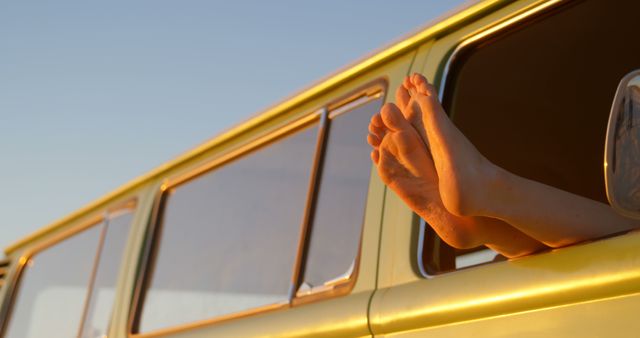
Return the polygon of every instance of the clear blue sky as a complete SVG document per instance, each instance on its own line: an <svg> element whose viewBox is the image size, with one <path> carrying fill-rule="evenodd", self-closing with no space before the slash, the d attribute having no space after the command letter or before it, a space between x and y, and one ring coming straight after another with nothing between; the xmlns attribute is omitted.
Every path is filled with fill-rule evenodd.
<svg viewBox="0 0 640 338"><path fill-rule="evenodd" d="M354 1L335 0L311 1L106 1L63 1L47 2L7 1L0 4L0 184L0 248L29 233L73 211L267 107L305 86L410 32L461 4L462 0Z"/></svg>

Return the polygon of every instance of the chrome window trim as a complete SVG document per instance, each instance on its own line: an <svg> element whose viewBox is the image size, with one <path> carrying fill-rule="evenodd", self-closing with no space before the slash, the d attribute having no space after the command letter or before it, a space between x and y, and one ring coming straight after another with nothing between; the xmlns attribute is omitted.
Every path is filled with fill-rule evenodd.
<svg viewBox="0 0 640 338"><path fill-rule="evenodd" d="M490 25L460 39L450 50L444 64L440 66L441 74L438 83L438 96L441 103L444 98L445 90L452 66L466 49L472 47L477 43L487 40L497 34L501 33L515 25L519 24L523 21L546 10L567 2L562 0L549 0L534 4L525 9L494 24ZM424 233L428 225L424 219L420 218L417 252L418 272L422 278L430 279L442 274L449 273L460 270L445 271L430 275L425 267L421 252L424 248ZM469 268L482 265L491 262L487 262L467 267L461 269Z"/></svg>
<svg viewBox="0 0 640 338"><path fill-rule="evenodd" d="M357 253L348 270L321 285L313 286L300 279L298 285L295 296L292 301L292 306L296 306L323 299L332 298L341 294L349 292L353 288L359 270L360 258L362 243L362 234L364 227L364 220L363 218ZM327 126L329 129L333 119L356 108L364 105L378 99L384 100L388 86L386 79L378 79L352 91L348 95L337 99L325 106L328 111L327 122ZM326 144L326 135L322 145L323 151ZM300 271L300 277L303 278L305 271ZM308 244L304 249L308 251ZM315 209L315 202L312 208ZM308 222L312 222L311 218ZM371 180L370 176L369 185Z"/></svg>
<svg viewBox="0 0 640 338"><path fill-rule="evenodd" d="M156 192L152 213L142 241L142 251L136 271L135 285L132 292L127 323L127 337L134 338L157 337L172 333L188 330L276 310L297 306L318 300L330 298L347 293L353 288L358 273L362 243L362 233L357 244L358 250L348 277L342 275L331 281L330 285L317 287L304 294L298 292L303 282L292 283L288 301L248 309L244 311L199 320L149 332L137 332L143 303L143 293L149 278L149 268L154 254L155 238L162 214L163 205L167 190L180 185L205 173L241 157L259 148L317 122L319 136L316 151L325 147L328 128L330 120L358 106L379 98L383 99L387 92L388 82L385 78L378 78L349 92L345 95L329 101L320 108L313 110L306 114L274 127L239 145L218 155L214 155L212 159L185 171L165 178ZM297 282L302 275L300 268L296 265L293 277ZM309 220L305 219L300 231L308 231ZM296 264L305 264L301 259L302 252L296 258ZM317 194L317 183L314 182L313 193ZM315 204L307 207L306 213L315 207ZM314 167L314 172L322 169ZM306 251L308 244L301 249Z"/></svg>
<svg viewBox="0 0 640 338"><path fill-rule="evenodd" d="M319 133L321 127L320 122L325 109L321 108L312 111L304 116L294 119L265 132L259 134L253 138L217 155L211 159L184 172L175 174L165 178L156 193L151 217L144 236L142 247L142 252L136 274L135 283L127 326L127 333L129 337L155 337L174 332L178 332L201 326L210 325L229 320L289 307L295 288L295 284L291 282L287 300L259 306L233 313L196 320L165 328L144 332L140 332L139 326L148 282L152 276L149 271L154 263L154 257L159 244L156 237L160 226L169 190L177 187L206 174L231 162L242 158L252 152L284 138L305 128L318 124Z"/></svg>
<svg viewBox="0 0 640 338"><path fill-rule="evenodd" d="M7 277L11 277L10 282L5 283L6 289L4 298L0 308L0 337L4 337L5 332L7 328L19 289L24 270L33 256L74 236L93 227L102 227L99 231L98 245L96 251L90 279L87 285L87 296L85 303L88 301L88 296L91 292L93 287L93 279L98 267L95 263L99 258L101 248L101 244L105 235L105 226L107 222L114 214L118 215L125 210L135 213L137 210L138 197L125 198L126 203L116 202L114 207L105 208L103 212L98 212L94 213L85 220L76 225L62 231L41 242L26 250L16 259L12 261L12 265L17 263L13 274L9 273ZM86 314L86 304L79 322L78 330L82 330Z"/></svg>
<svg viewBox="0 0 640 338"><path fill-rule="evenodd" d="M15 299L17 288L18 279L22 274L24 267L28 261L22 255L19 259L13 260L11 265L17 264L15 268L11 269L5 277L3 287L6 287L3 300L0 309L0 337L4 337L10 315ZM13 270L13 274L11 274L11 270Z"/></svg>
<svg viewBox="0 0 640 338"><path fill-rule="evenodd" d="M85 221L78 225L65 230L37 244L33 247L28 249L13 262L17 263L15 270L10 279L5 279L9 282L5 286L7 287L3 303L0 309L0 338L5 336L18 294L24 271L32 258L37 254L80 233L93 227L99 227L104 225L104 213L99 213L90 217ZM99 230L98 244L100 242L103 235L103 228ZM87 292L89 292L91 281L88 281L87 288ZM83 318L80 318L79 327L81 327ZM98 253L98 248L96 248L96 257ZM93 271L90 277L92 279Z"/></svg>
<svg viewBox="0 0 640 338"><path fill-rule="evenodd" d="M432 275L427 272L423 258L423 254L425 237L426 228L428 225L424 219L420 217L419 227L418 240L417 250L416 254L418 265L419 272L421 277L429 279L437 275Z"/></svg>
<svg viewBox="0 0 640 338"><path fill-rule="evenodd" d="M444 91L447 80L450 74L452 65L463 51L476 43L487 39L533 16L562 3L566 3L566 1L560 0L548 0L541 3L534 4L531 8L526 8L522 11L511 16L501 21L475 32L468 36L464 37L452 48L446 61L442 67L442 74L439 82L438 91L439 100L442 102L444 95Z"/></svg>
<svg viewBox="0 0 640 338"><path fill-rule="evenodd" d="M290 302L297 297L298 291L306 285L303 280L311 231L312 218L314 214L319 190L318 188L323 167L327 136L328 136L329 116L329 110L324 106L320 112L320 122L311 172L306 204L300 231L300 234L296 256L289 298Z"/></svg>
<svg viewBox="0 0 640 338"><path fill-rule="evenodd" d="M332 120L341 115L354 109L358 107L366 104L381 97L384 93L381 91L372 94L368 94L364 93L363 95L358 97L353 100L348 102L341 106L337 108L330 110L329 114L328 119Z"/></svg>
<svg viewBox="0 0 640 338"><path fill-rule="evenodd" d="M109 231L111 221L126 214L131 214L132 219L129 225L130 228L127 237L127 243L131 235L131 230L134 226L135 215L138 209L138 198L134 197L123 203L117 205L113 208L106 209L103 213L102 227L98 250L96 255L90 284L85 301L85 305L78 333L78 337L81 337L85 327L90 308L89 309L91 299L94 295L95 283L96 277L100 268L100 264L103 254L105 240ZM114 300L109 311L109 322L113 321L113 316L116 310L115 305L117 294L114 292ZM105 337L110 335L110 325L107 325L105 335ZM117 282L114 286L114 291L117 291ZM124 258L124 252L121 258L121 262ZM125 245L125 252L126 250L126 243Z"/></svg>

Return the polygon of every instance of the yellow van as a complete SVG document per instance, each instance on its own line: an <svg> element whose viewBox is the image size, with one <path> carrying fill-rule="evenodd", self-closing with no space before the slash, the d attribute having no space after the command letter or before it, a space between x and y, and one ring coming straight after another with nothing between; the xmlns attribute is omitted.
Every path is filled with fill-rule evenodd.
<svg viewBox="0 0 640 338"><path fill-rule="evenodd" d="M490 160L514 173L606 203L602 160L609 108L620 80L640 65L640 44L635 40L640 1L489 0L473 3L404 40L302 92L55 223L4 249L7 258L0 263L0 335L6 338L77 337L499 337L640 337L640 232L631 232L508 261L488 249L456 250L446 245L380 181L371 163L366 138L368 120L392 95L408 73L423 72L439 89L442 102L456 124Z"/></svg>

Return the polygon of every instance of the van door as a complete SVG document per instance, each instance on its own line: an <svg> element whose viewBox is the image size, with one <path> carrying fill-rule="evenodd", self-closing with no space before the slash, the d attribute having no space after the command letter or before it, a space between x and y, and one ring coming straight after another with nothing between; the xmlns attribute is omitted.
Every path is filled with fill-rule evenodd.
<svg viewBox="0 0 640 338"><path fill-rule="evenodd" d="M414 53L408 53L377 69L355 77L332 92L296 108L297 112L281 117L281 123L271 123L249 132L254 134L225 151L210 155L209 161L173 173L160 193L160 201L147 243L150 249L143 261L141 281L133 298L138 300L132 309L131 337L262 337L266 336L279 337L369 337L368 308L375 286L384 186L373 173L366 139L368 123L384 102L389 83L398 86L409 69Z"/></svg>
<svg viewBox="0 0 640 338"><path fill-rule="evenodd" d="M516 2L446 36L435 43L422 70L439 88L443 104L453 121L484 155L498 165L516 174L605 203L603 164L605 132L610 106L619 80L631 70L640 68L640 47L629 40L637 29L635 15L640 9L639 3L630 1L613 3L601 0L566 2L552 1ZM393 196L388 196L385 205L380 270L380 288L372 303L372 329L375 336L412 337L502 337L506 336L529 337L551 336L558 337L635 337L640 328L635 311L640 305L640 233L615 234L608 238L507 261L484 247L462 251L447 246ZM387 240L399 227L398 222L416 230L404 244ZM411 247L411 257L401 251Z"/></svg>

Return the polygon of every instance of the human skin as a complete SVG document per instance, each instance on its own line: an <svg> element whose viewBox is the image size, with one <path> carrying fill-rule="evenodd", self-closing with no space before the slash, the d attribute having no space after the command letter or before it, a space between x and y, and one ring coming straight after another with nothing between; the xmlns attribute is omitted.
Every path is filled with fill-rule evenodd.
<svg viewBox="0 0 640 338"><path fill-rule="evenodd" d="M448 244L458 248L467 248L484 244L508 257L520 256L549 247L559 247L635 228L638 223L616 213L607 205L537 182L517 176L495 165L485 158L455 126L445 113L437 98L435 88L419 73L406 79L396 93L397 105L387 104L370 121L368 142L373 146L372 159L383 182L401 197L407 205L427 221Z"/></svg>
<svg viewBox="0 0 640 338"><path fill-rule="evenodd" d="M462 216L454 215L445 208L440 197L437 174L429 152L417 131L413 128L394 104L386 104L379 113L373 117L370 126L371 133L367 141L373 146L372 157L382 181L399 195L407 205L430 224L441 238L453 247L464 249L485 245L507 257L516 257L526 255L545 248L543 244L531 238L500 220L484 217Z"/></svg>

